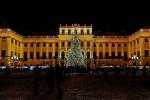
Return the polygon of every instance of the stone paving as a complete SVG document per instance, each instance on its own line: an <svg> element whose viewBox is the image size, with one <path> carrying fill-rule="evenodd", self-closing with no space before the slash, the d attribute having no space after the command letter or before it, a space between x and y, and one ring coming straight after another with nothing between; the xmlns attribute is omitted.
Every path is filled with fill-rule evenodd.
<svg viewBox="0 0 150 100"><path fill-rule="evenodd" d="M13 74L11 77L1 77L0 80L0 100L150 100L150 78L146 78L139 77L135 79L133 79L130 77L127 78L122 76L118 78L113 78L115 77L110 76L106 79L104 78L100 75L94 75L82 74L72 75L64 80L62 84L63 95L57 96L57 92L56 85L53 91L49 91L48 86L47 88L47 83L45 75L42 75L39 86L39 95L35 96L33 96L33 83L32 74L28 75L20 75L22 77L19 77L19 75L14 76Z"/></svg>

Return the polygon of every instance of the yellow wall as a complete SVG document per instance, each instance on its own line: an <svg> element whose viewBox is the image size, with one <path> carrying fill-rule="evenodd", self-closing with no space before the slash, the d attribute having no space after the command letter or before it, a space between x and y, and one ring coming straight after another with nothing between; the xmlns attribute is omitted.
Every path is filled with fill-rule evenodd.
<svg viewBox="0 0 150 100"><path fill-rule="evenodd" d="M54 60L55 52L58 52L58 58L63 50L66 54L69 48L68 44L71 40L74 33L77 32L78 36L78 37L83 44L83 47L81 47L86 55L89 50L91 53L96 52L97 57L96 64L105 64L103 63L112 64L123 64L127 63L131 57L131 52L133 56L135 52L139 57L141 62L145 61L149 62L148 61L150 58L150 56L146 57L144 55L145 50L148 50L149 56L150 54L150 30L146 29L141 29L134 33L128 36L94 36L92 30L92 25L88 26L84 25L85 26L81 26L78 24L74 24L70 26L64 26L60 25L59 30L59 35L57 36L22 36L17 33L11 29L7 28L0 29L0 63L5 63L3 64L9 65L14 64L14 61L10 58L16 53L16 56L21 56L18 58L22 58L16 63L19 64L44 64L47 62L48 64L52 63L55 64ZM106 53L107 52L108 52L108 56L112 56L112 52L115 52L115 56L118 56L118 52L120 52L122 57L124 57L124 52L127 52L128 60L124 61L123 59L119 59L119 60L108 58L110 59L105 59ZM36 59L36 52L39 52L41 57L43 52L46 52L46 59ZM6 50L6 57L2 57L2 50ZM27 57L28 59L24 61L23 59L24 57L24 52L27 52ZM30 59L30 52L33 52L34 56L33 59ZM49 52L52 52L52 58L54 59L49 59ZM37 43L40 43L39 47L36 47ZM27 44L27 47L24 47L25 43ZM31 47L31 43L33 43L33 47ZM43 47L43 43L45 43L45 47ZM58 47L56 47L56 43L58 43ZM100 57L100 53L102 53L102 57ZM11 55L11 50L14 54ZM147 40L147 42L145 42L145 37ZM64 43L64 46L62 46L62 43ZM112 44L114 44L114 47L112 47ZM16 42L18 43L16 45L15 41ZM126 47L123 45L126 44ZM119 45L121 46L119 48L118 44ZM13 42L12 44L12 40L13 38ZM51 43L51 47L49 46ZM67 32L71 31L70 32L70 33ZM90 44L89 45L89 46L86 45ZM139 51L139 56L138 54Z"/></svg>

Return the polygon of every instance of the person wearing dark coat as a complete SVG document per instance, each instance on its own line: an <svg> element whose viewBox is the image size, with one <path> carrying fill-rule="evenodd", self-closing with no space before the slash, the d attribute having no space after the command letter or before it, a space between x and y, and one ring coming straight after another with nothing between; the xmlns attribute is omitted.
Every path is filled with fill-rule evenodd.
<svg viewBox="0 0 150 100"><path fill-rule="evenodd" d="M47 80L48 88L52 91L54 87L54 83L55 71L53 67L51 65L50 67L46 69L47 76Z"/></svg>
<svg viewBox="0 0 150 100"><path fill-rule="evenodd" d="M38 87L39 89L39 85L40 73L40 69L37 67L36 66L33 70L33 95L35 96L39 94Z"/></svg>
<svg viewBox="0 0 150 100"><path fill-rule="evenodd" d="M56 64L56 81L58 93L57 95L62 95L63 93L61 87L62 77L63 73L62 68L58 65L60 64Z"/></svg>

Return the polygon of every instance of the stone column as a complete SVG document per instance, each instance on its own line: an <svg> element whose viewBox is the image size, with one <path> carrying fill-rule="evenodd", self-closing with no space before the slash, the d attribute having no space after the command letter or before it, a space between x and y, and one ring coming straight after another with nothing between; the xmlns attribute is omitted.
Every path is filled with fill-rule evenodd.
<svg viewBox="0 0 150 100"><path fill-rule="evenodd" d="M149 50L148 48L149 52L149 60L150 58L150 37L148 40Z"/></svg>
<svg viewBox="0 0 150 100"><path fill-rule="evenodd" d="M59 41L58 44L58 58L61 54L62 44L62 41Z"/></svg>
<svg viewBox="0 0 150 100"><path fill-rule="evenodd" d="M140 48L140 57L144 57L144 38L140 38L139 40L140 46L139 44Z"/></svg>
<svg viewBox="0 0 150 100"><path fill-rule="evenodd" d="M6 53L6 65L8 66L12 65L10 63L11 59L10 61L11 51L11 38L9 37L6 38L7 45L6 48L7 46Z"/></svg>
<svg viewBox="0 0 150 100"><path fill-rule="evenodd" d="M117 44L116 42L115 45L115 56L118 56Z"/></svg>
<svg viewBox="0 0 150 100"><path fill-rule="evenodd" d="M27 43L26 41L27 45L27 58L30 59L30 49L28 41Z"/></svg>
<svg viewBox="0 0 150 100"><path fill-rule="evenodd" d="M2 47L2 37L0 37L0 48L3 48ZM0 60L1 58L1 49L0 50Z"/></svg>
<svg viewBox="0 0 150 100"><path fill-rule="evenodd" d="M109 45L109 56L111 56L111 54L112 50L110 49L112 49L111 44L112 43L107 44Z"/></svg>
<svg viewBox="0 0 150 100"><path fill-rule="evenodd" d="M121 56L124 57L124 43L121 43Z"/></svg>
<svg viewBox="0 0 150 100"><path fill-rule="evenodd" d="M131 58L131 42L130 42L127 44L128 48L128 58Z"/></svg>
<svg viewBox="0 0 150 100"><path fill-rule="evenodd" d="M36 53L37 49L36 51L37 45L36 43L33 43L33 50L34 48L33 53L33 58L35 62L36 60Z"/></svg>
<svg viewBox="0 0 150 100"><path fill-rule="evenodd" d="M68 42L66 40L65 43L65 56L67 51L68 46Z"/></svg>
<svg viewBox="0 0 150 100"><path fill-rule="evenodd" d="M99 48L98 50L99 47L99 43L96 43L96 55L99 59Z"/></svg>
<svg viewBox="0 0 150 100"><path fill-rule="evenodd" d="M52 57L56 56L55 55L55 43L52 43Z"/></svg>
<svg viewBox="0 0 150 100"><path fill-rule="evenodd" d="M23 59L24 49L23 48L23 44L24 43L20 42L20 51L19 49L20 54L20 58Z"/></svg>
<svg viewBox="0 0 150 100"><path fill-rule="evenodd" d="M84 51L86 51L87 45L87 41L84 41Z"/></svg>
<svg viewBox="0 0 150 100"><path fill-rule="evenodd" d="M40 57L44 58L43 57L42 49L43 47L43 43L40 42Z"/></svg>
<svg viewBox="0 0 150 100"><path fill-rule="evenodd" d="M138 56L138 44L136 39L135 41L135 48L136 56Z"/></svg>
<svg viewBox="0 0 150 100"><path fill-rule="evenodd" d="M48 49L49 47L49 43L46 43L46 59L49 59L49 53Z"/></svg>
<svg viewBox="0 0 150 100"><path fill-rule="evenodd" d="M104 43L102 43L102 49L103 53L102 54L103 58L105 58L105 52L106 44Z"/></svg>

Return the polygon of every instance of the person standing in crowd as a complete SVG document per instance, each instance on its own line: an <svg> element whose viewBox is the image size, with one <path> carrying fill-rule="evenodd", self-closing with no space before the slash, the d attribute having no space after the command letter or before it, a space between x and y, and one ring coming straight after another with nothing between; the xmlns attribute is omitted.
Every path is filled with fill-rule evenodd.
<svg viewBox="0 0 150 100"><path fill-rule="evenodd" d="M33 94L34 96L39 94L38 88L39 86L40 73L40 69L36 66L33 70Z"/></svg>
<svg viewBox="0 0 150 100"><path fill-rule="evenodd" d="M62 68L61 69L58 63L56 65L56 81L58 93L57 95L62 95L63 93L61 87L62 77L63 73Z"/></svg>
<svg viewBox="0 0 150 100"><path fill-rule="evenodd" d="M55 72L53 67L52 66L51 64L49 68L48 67L46 71L47 75L47 79L48 87L50 91L53 91L54 86L54 82Z"/></svg>
<svg viewBox="0 0 150 100"><path fill-rule="evenodd" d="M145 64L143 67L143 70L144 78L146 78L146 75L147 69Z"/></svg>

